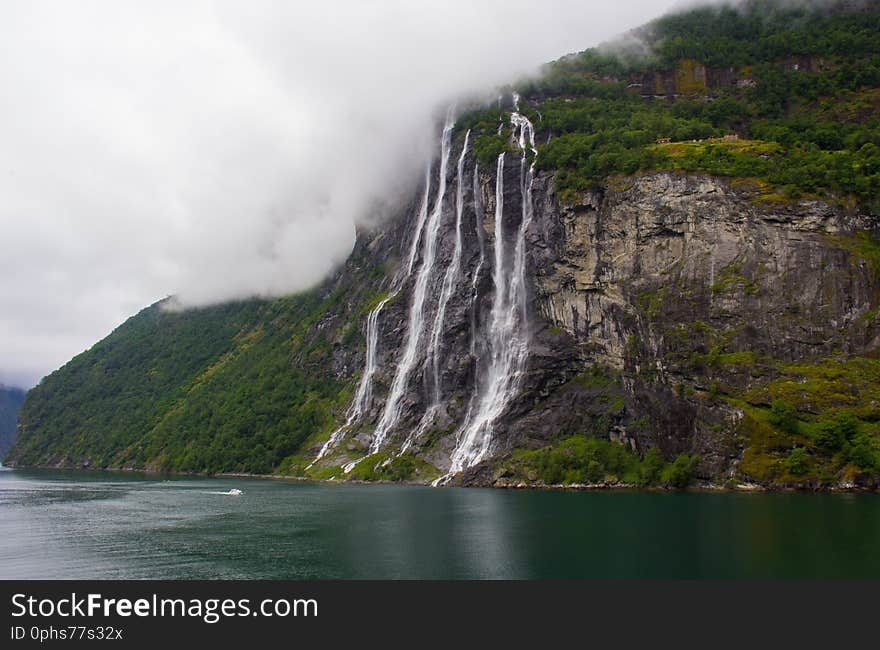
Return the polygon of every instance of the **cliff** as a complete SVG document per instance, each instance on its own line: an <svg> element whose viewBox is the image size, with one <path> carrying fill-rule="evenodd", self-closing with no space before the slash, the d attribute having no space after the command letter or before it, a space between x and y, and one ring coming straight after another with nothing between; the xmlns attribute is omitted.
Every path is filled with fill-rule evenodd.
<svg viewBox="0 0 880 650"><path fill-rule="evenodd" d="M538 175L533 183L534 215L526 230L528 358L513 396L491 428L488 455L452 479L466 485L622 482L625 476L602 470L593 477L574 467L560 475L531 456L582 437L605 440L642 459L653 448L668 463L683 455L697 459L693 476L720 484L755 483L770 486L876 486L878 475L842 454L844 445L872 448L880 385L880 363L876 359L880 250L869 239L876 220L811 199L792 204L762 203L758 186L699 175L660 172L614 179L572 203L560 203L552 189L552 176ZM52 455L34 457L26 444L44 440L33 399L26 409L19 452L25 463L194 470L225 444L243 447L245 453L210 468L215 471L266 470L318 477L432 481L449 471L463 426L490 364L497 176L476 170L476 183L465 187L461 228L461 269L457 288L447 304L441 336L440 404L434 404L427 336L400 401L400 415L380 450L369 451L407 341L415 277L406 282L377 318L373 399L324 458L306 469L344 418L366 364L365 329L370 311L387 295L394 273L378 274L381 259L405 267L417 206L386 227L361 233L353 259L315 301L317 318L300 329L301 341L268 335L273 311L283 320L296 318L276 304L251 306L253 322L237 323L232 342L131 439L138 442L97 460L93 449L79 456L62 435ZM258 429L259 403L247 397L276 389L254 383L240 403L244 422L223 392L230 381L256 382L261 373L243 374L234 365L252 366L276 344L287 345L273 379L289 374L320 378L330 386L322 396L336 417L315 419L300 435L300 446L275 452L268 436L248 440L247 428ZM457 220L453 204L444 208L436 236L436 272L429 278L424 323L435 322L442 283L454 254ZM503 213L515 216L503 228L513 239L521 223L520 160L504 163ZM839 425L854 417L849 435L830 448L817 442L820 432ZM211 428L227 417L242 427L230 438ZM163 331L183 315L149 311ZM797 448L809 449L806 471L788 461ZM62 370L34 391L57 390ZM268 459L263 466L248 467L257 446ZM289 419L294 390L277 405ZM121 413L120 431L135 424L129 413ZM778 424L787 407L795 411L793 422ZM473 180L475 168L467 162L462 177ZM91 352L98 367L113 363ZM312 389L305 400L317 405L318 393ZM342 467L370 454L347 473Z"/></svg>
<svg viewBox="0 0 880 650"><path fill-rule="evenodd" d="M447 116L423 184L379 226L361 231L348 263L323 286L299 296L177 313L170 301L148 308L29 392L10 463L206 472L253 472L343 480L384 480L467 485L687 485L696 480L727 486L872 489L880 486L880 362L877 358L880 287L877 200L880 190L880 105L876 104L880 65L880 10L813 13L787 9L765 24L748 13L732 29L721 8L669 20L655 61L639 72L594 51L563 60L496 106ZM691 91L709 95L662 101L644 97L631 75L679 75L687 84L726 64L755 65L754 84L706 83ZM739 38L751 59L676 60L658 73L670 51L693 56L708 37L725 46ZM791 66L778 47L822 28L825 39L796 56L823 57L823 66ZM689 29L703 40L698 48L680 36ZM836 33L850 50L835 52Z"/></svg>
<svg viewBox="0 0 880 650"><path fill-rule="evenodd" d="M561 203L553 191L553 176L538 175L533 186L534 216L526 231L529 356L515 395L492 427L490 455L454 478L464 484L536 483L545 479L524 450L543 450L584 435L614 442L642 457L653 448L668 462L683 456L695 459L694 475L717 484L810 485L876 485L876 470L849 462L840 450L848 443L875 450L872 417L876 404L878 273L873 216L846 212L814 199L791 203L765 202L760 184L667 172L616 178L570 203ZM432 412L429 358L414 370L395 435L366 462L372 465L360 478L379 478L404 446L428 478L447 472L487 371L479 353L492 345L485 337L492 320L492 281L497 176L478 172L477 194L465 200L465 214L476 205L476 221L462 223L462 286L475 292L459 291L447 305L442 340L441 405ZM392 383L408 325L407 301L397 299L384 310L378 325L376 399L344 437L337 451L319 462L330 470L320 475L345 477L338 468L366 453L384 409L382 393ZM515 216L506 235L513 236L522 210L518 160L504 165L504 212ZM836 449L816 444L817 432L833 428L852 413L858 422ZM440 267L454 256L455 217L450 213L438 233ZM623 476L602 472L592 479L574 470L577 483L620 481ZM791 455L796 448L810 449L809 468L792 467ZM789 408L798 414L787 428L777 425L778 412ZM390 236L384 231L371 234L364 247L378 246Z"/></svg>

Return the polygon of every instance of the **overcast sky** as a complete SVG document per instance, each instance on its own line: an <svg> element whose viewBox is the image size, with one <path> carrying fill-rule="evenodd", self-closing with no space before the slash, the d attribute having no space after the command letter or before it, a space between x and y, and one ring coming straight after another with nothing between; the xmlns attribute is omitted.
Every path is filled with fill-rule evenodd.
<svg viewBox="0 0 880 650"><path fill-rule="evenodd" d="M279 295L314 285L347 255L353 241L353 224L408 188L428 152L432 115L453 96L492 88L563 54L597 44L665 12L674 2L667 0L576 1L572 0L443 0L438 2L345 0L314 2L85 1L4 0L0 5L0 291L0 382L28 386L101 338L137 310L172 293L190 304L205 304L250 295Z"/></svg>

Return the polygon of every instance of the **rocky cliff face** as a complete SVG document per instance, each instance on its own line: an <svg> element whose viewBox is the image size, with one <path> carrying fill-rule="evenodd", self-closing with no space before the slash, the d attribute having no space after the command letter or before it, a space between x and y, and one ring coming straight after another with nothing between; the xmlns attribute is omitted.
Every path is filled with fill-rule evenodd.
<svg viewBox="0 0 880 650"><path fill-rule="evenodd" d="M538 449L567 436L585 434L616 442L641 455L654 447L668 460L680 454L698 454L697 475L707 480L768 482L767 457L778 466L796 442L764 447L742 467L743 455L757 444L755 434L780 382L807 381L793 368L870 355L877 347L878 274L868 233L876 226L872 218L812 199L786 203L757 183L664 172L617 178L565 205L558 202L551 175L530 176L523 152L507 152L495 169L481 169L463 148L465 133L456 133L446 154L461 165L445 165L446 196L429 187L423 205L438 207L436 231L418 230L419 202L389 226L362 235L359 246L379 258L397 260L380 285L391 298L375 317L375 367L368 401L349 425L338 430L315 465L340 478L389 465L402 454L415 459L418 481L454 473L444 479L467 484L507 484L513 479L507 460L516 449ZM486 452L457 467L454 462L476 412L493 387L486 386L503 350L492 336L499 317L496 284L509 288L516 280L515 257L518 233L523 232L525 289L521 305L503 305L515 322L506 347L527 343L524 365L506 367L513 375L496 416L482 431ZM408 349L416 320L421 332L399 402L399 414L378 446L375 439ZM341 376L356 377L366 362L358 356L342 363ZM423 301L414 298L427 255L431 257ZM452 267L453 292L443 300ZM432 186L438 187L439 165L434 164ZM413 320L414 306L424 315ZM329 468L348 465L344 473Z"/></svg>
<svg viewBox="0 0 880 650"><path fill-rule="evenodd" d="M739 394L773 376L775 365L788 362L815 363L835 353L863 355L876 348L877 328L871 316L877 300L878 278L871 261L853 253L853 241L873 225L867 217L845 213L819 201L806 200L796 204L767 203L758 187L742 182L738 187L711 177L660 173L620 179L566 207L557 204L552 193L552 179L545 179L532 245L535 287L534 308L540 322L561 332L548 346L552 358L576 359L568 371L592 365L614 372L626 402L607 434L629 442L640 451L656 445L666 456L687 452L701 455L700 473L707 478L734 475L743 444L737 434L743 411L719 396ZM540 412L518 425L524 437L541 430L547 438L557 434Z"/></svg>
<svg viewBox="0 0 880 650"><path fill-rule="evenodd" d="M682 59L672 70L658 71L643 71L630 73L627 79L629 87L636 90L644 97L650 97L672 99L677 96L704 93L716 89L734 87L745 88L754 87L756 83L748 66L709 67L691 59ZM775 63L782 68L797 71L820 72L828 65L819 57L809 56L796 56L779 60Z"/></svg>

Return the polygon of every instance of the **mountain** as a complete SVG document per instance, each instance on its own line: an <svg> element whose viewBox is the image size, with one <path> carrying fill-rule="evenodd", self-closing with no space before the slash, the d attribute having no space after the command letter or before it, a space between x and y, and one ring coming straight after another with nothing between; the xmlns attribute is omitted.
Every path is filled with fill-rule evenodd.
<svg viewBox="0 0 880 650"><path fill-rule="evenodd" d="M607 47L564 57L486 107L448 116L422 187L385 224L359 232L352 256L334 277L311 292L272 301L254 301L180 312L168 301L151 306L30 390L21 414L21 433L7 460L17 465L113 467L190 472L251 472L343 479L432 482L470 485L619 484L685 486L697 479L719 485L811 488L876 488L880 483L880 237L880 10L872 3L828 2L809 9L763 0L730 7L700 8L662 18Z"/></svg>
<svg viewBox="0 0 880 650"><path fill-rule="evenodd" d="M25 396L25 391L17 388L7 387L0 384L0 461L12 446L16 435L17 417Z"/></svg>

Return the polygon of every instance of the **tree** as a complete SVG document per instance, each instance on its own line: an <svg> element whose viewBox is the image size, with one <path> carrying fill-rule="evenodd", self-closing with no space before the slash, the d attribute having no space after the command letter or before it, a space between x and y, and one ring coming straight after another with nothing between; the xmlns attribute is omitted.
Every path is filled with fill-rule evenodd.
<svg viewBox="0 0 880 650"><path fill-rule="evenodd" d="M784 432L792 434L797 434L799 427L799 423L797 410L792 404L780 399L772 401L771 407L771 411L768 419L771 424Z"/></svg>
<svg viewBox="0 0 880 650"><path fill-rule="evenodd" d="M662 482L671 487L678 489L683 489L689 486L695 478L695 474L696 466L699 461L699 456L694 455L680 454L662 473Z"/></svg>
<svg viewBox="0 0 880 650"><path fill-rule="evenodd" d="M803 447L795 447L790 453L788 457L783 461L783 465L790 474L798 476L806 474L808 470L809 456L808 451Z"/></svg>

